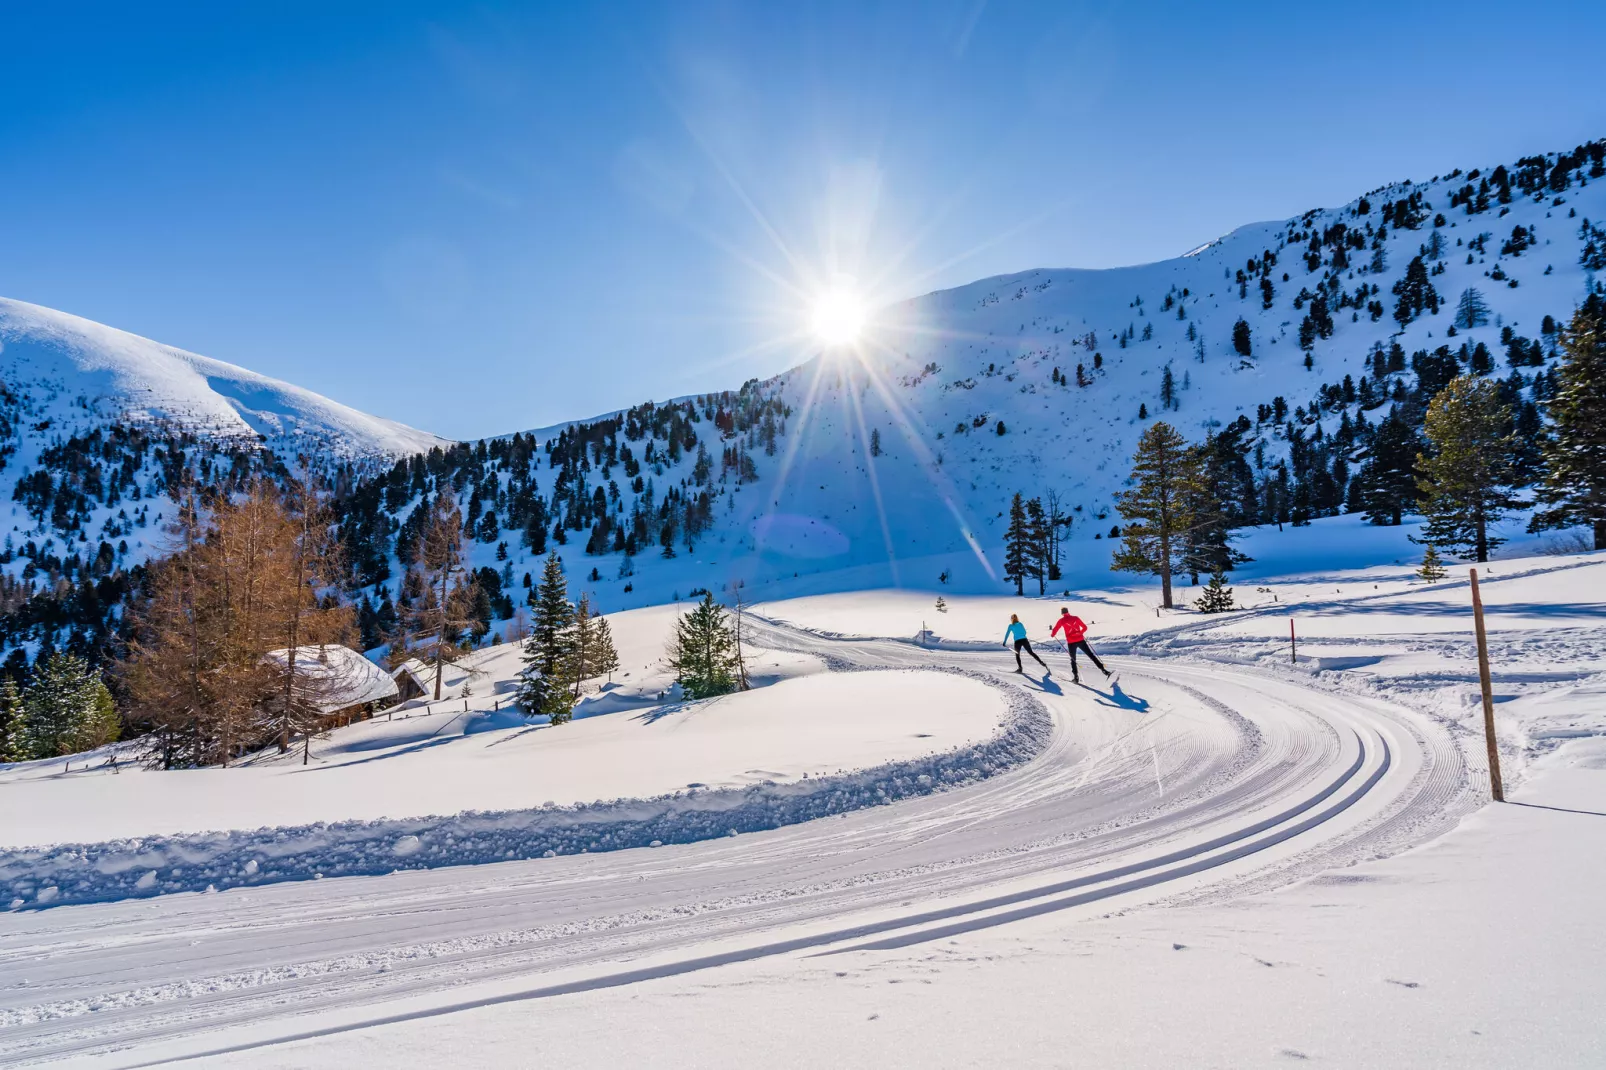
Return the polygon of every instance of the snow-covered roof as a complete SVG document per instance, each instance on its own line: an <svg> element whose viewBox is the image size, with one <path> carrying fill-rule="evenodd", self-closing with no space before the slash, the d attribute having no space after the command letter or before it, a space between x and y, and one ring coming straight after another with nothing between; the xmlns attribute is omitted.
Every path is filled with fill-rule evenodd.
<svg viewBox="0 0 1606 1070"><path fill-rule="evenodd" d="M322 713L330 713L352 706L396 696L399 688L390 675L356 651L340 644L298 647L295 659L295 674L309 693L312 702ZM290 649L285 648L269 652L264 659L281 666L288 665Z"/></svg>
<svg viewBox="0 0 1606 1070"><path fill-rule="evenodd" d="M463 687L470 682L475 674L471 668L461 661L449 662L442 666L442 699L461 696ZM417 658L408 658L395 667L393 675L403 672L410 674L427 695L433 695L436 667Z"/></svg>

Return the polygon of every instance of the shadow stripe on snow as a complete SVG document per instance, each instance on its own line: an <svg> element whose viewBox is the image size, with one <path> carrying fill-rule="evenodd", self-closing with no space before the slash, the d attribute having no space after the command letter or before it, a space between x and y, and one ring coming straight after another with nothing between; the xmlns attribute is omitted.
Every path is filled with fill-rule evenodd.
<svg viewBox="0 0 1606 1070"><path fill-rule="evenodd" d="M1035 697L974 671L930 668L977 680L1005 695L1006 713L1002 729L985 741L940 753L836 775L780 784L768 782L739 789L681 791L652 798L501 811L466 811L459 814L147 837L0 851L0 895L16 910L345 876L377 875L399 870L477 864L693 842L770 829L962 787L1017 767L1040 754L1052 735L1052 717Z"/></svg>

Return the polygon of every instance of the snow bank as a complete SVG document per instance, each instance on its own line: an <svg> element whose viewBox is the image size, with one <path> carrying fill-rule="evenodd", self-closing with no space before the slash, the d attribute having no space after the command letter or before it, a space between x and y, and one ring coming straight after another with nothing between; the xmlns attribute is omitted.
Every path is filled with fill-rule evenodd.
<svg viewBox="0 0 1606 1070"><path fill-rule="evenodd" d="M900 671L832 674L716 701L673 706L643 720L645 744L630 758L615 747L568 743L592 724L607 730L624 718L598 718L501 740L546 737L557 740L543 765L532 766L533 748L514 766L539 791L545 774L585 764L572 783L596 782L611 765L670 768L686 787L650 797L428 816L308 823L285 827L135 837L41 848L0 850L0 888L14 909L256 884L688 842L771 828L944 790L985 778L1024 762L1039 752L1049 739L1051 720L1035 699L974 674ZM776 749L776 728L788 720L796 723L786 745L810 755L807 765L899 751L903 756L860 771L795 777L749 766L714 789L688 777L697 755L719 741L726 757L757 744L785 764L786 748ZM991 735L929 754L938 733L971 733L984 718ZM405 790L427 791L427 777L393 776Z"/></svg>
<svg viewBox="0 0 1606 1070"><path fill-rule="evenodd" d="M693 787L720 789L789 782L913 758L984 740L995 732L1004 706L992 688L934 673L820 674L818 659L809 659L817 674L703 702L675 702L578 720L560 727L530 722L514 710L468 709L450 702L432 713L366 722L337 732L317 764L302 765L299 750L271 762L242 768L169 771L94 767L63 775L63 763L37 763L5 788L18 813L29 815L0 829L0 848L224 831L331 821L407 818L475 810L497 811L655 796Z"/></svg>

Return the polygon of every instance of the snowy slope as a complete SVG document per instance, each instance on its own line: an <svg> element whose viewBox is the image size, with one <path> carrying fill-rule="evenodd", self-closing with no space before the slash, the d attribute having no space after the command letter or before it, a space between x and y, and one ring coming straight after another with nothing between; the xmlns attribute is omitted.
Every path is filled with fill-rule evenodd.
<svg viewBox="0 0 1606 1070"><path fill-rule="evenodd" d="M297 386L72 315L31 304L0 298L0 376L11 390L32 395L31 427L47 418L53 422L44 432L58 434L111 421L154 422L187 428L211 437L255 443L259 440L292 462L300 454L345 459L398 456L423 451L446 442L431 434L360 412Z"/></svg>
<svg viewBox="0 0 1606 1070"><path fill-rule="evenodd" d="M650 545L619 578L619 553L579 559L598 570L597 589L609 607L657 602L697 585L743 582L764 598L892 584L996 590L1009 499L1056 492L1073 517L1069 558L1108 563L1115 494L1123 489L1137 439L1155 419L1167 419L1194 442L1244 416L1259 478L1288 456L1290 423L1309 439L1333 435L1342 420L1382 419L1389 389L1415 382L1410 368L1379 381L1371 375L1373 352L1488 346L1497 378L1509 376L1503 330L1541 344L1547 365L1554 362L1557 336L1541 330L1546 317L1563 324L1596 280L1581 262L1587 223L1606 217L1606 181L1586 177L1587 166L1574 171L1565 190L1511 188L1511 199L1470 214L1459 193L1489 179L1491 171L1462 173L1382 187L1343 206L1247 226L1172 260L1109 270L1046 269L990 278L883 309L862 346L827 353L753 388L783 401L790 413L770 455L757 433L722 435L704 419L697 432L714 460L714 525L674 560L662 561ZM1396 321L1394 286L1421 255L1440 305L1403 326ZM668 465L661 440L647 472L658 488L695 486L692 448ZM745 484L719 474L721 450L738 446L755 458L759 478ZM1301 347L1300 326L1319 291L1330 305L1333 331ZM1475 288L1488 308L1486 324L1453 332L1458 300ZM1379 392L1375 403L1322 399L1322 387L1347 379ZM1312 252L1311 239L1341 225L1361 237L1336 267L1331 238ZM592 489L616 480L625 492L613 507L624 522L636 503L617 468L589 474ZM1385 219L1385 206L1416 198L1415 226ZM1251 355L1236 353L1231 334L1239 317L1250 327ZM532 564L511 529L502 531L520 572ZM1259 407L1281 398L1288 415L1262 422ZM1176 386L1175 406L1165 408L1161 383L1169 367ZM1503 250L1517 227L1529 236L1522 249ZM1346 460L1355 477L1365 456L1357 449ZM490 541L475 551L495 566ZM561 428L531 432L545 443Z"/></svg>

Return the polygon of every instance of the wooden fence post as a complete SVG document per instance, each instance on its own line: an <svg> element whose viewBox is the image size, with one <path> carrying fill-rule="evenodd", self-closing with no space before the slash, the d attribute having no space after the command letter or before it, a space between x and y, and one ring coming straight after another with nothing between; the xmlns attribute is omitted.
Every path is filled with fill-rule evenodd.
<svg viewBox="0 0 1606 1070"><path fill-rule="evenodd" d="M1297 643L1295 633L1295 627L1294 620L1291 616L1289 622L1290 629L1291 663L1297 664Z"/></svg>
<svg viewBox="0 0 1606 1070"><path fill-rule="evenodd" d="M1483 610L1476 568L1471 568L1470 573L1471 592L1474 615L1486 740L1492 796L1495 802L1504 802L1503 788L1495 730L1490 670Z"/></svg>

